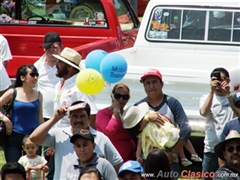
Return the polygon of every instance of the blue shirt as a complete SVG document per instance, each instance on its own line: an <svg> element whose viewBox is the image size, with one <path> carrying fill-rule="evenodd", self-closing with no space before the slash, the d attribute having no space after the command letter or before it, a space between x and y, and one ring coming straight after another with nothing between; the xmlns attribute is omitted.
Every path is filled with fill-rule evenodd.
<svg viewBox="0 0 240 180"><path fill-rule="evenodd" d="M231 130L237 130L239 134L240 132L240 117L236 118L234 118L234 119L226 123L222 132L221 137L221 141L225 140L226 136L228 135Z"/></svg>
<svg viewBox="0 0 240 180"><path fill-rule="evenodd" d="M22 134L31 134L39 124L38 121L38 114L40 103L38 98L37 100L30 102L23 102L18 100L14 100L13 108L12 111L12 115L13 131Z"/></svg>

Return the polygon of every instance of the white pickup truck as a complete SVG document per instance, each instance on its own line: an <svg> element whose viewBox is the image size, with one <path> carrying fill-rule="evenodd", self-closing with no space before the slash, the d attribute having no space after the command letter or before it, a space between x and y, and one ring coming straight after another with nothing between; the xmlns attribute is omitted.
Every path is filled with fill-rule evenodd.
<svg viewBox="0 0 240 180"><path fill-rule="evenodd" d="M143 86L139 81L144 72L149 68L156 68L162 73L164 84L163 92L178 99L181 103L190 121L193 131L204 132L205 126L203 118L199 113L199 98L204 94L208 93L210 88L210 74L213 69L217 67L224 67L229 71L231 82L231 90L238 89L240 82L240 0L224 1L194 1L184 0L180 1L174 0L150 0L143 16L141 24L134 47L114 52L122 55L128 61L128 70L126 76L121 81L129 86L131 91L131 98L128 105L131 105L146 96ZM99 108L105 107L111 103L109 92L105 88L101 93L97 95L97 103Z"/></svg>

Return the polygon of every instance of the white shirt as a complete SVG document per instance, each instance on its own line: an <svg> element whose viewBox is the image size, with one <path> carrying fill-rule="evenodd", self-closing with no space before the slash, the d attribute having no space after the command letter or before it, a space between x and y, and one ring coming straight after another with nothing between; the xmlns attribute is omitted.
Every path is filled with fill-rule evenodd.
<svg viewBox="0 0 240 180"><path fill-rule="evenodd" d="M45 118L49 118L53 116L54 110L54 101L55 87L58 82L59 82L60 78L57 77L56 74L57 69L56 66L52 67L46 64L46 55L44 54L39 60L34 63L34 66L38 69L39 75L37 87L38 90L42 93L43 97L43 117Z"/></svg>
<svg viewBox="0 0 240 180"><path fill-rule="evenodd" d="M11 84L11 82L5 68L2 63L3 61L7 61L12 59L12 56L9 48L8 43L6 39L3 35L0 34L0 91L3 91L7 89Z"/></svg>
<svg viewBox="0 0 240 180"><path fill-rule="evenodd" d="M226 123L232 119L234 114L231 108L227 97L225 96L218 96L214 94L214 95L210 112L205 119L206 119L206 127L204 143L205 144L204 148L204 152L209 152L214 153L214 149L215 145L219 143L221 140L221 134ZM200 99L200 108L203 106L208 96L208 93L207 95L203 95Z"/></svg>
<svg viewBox="0 0 240 180"><path fill-rule="evenodd" d="M0 91L3 91L7 89L11 84L10 78L9 77L7 73L3 64L2 63L1 61L0 64Z"/></svg>
<svg viewBox="0 0 240 180"><path fill-rule="evenodd" d="M9 48L8 42L4 36L0 34L0 59L2 62L5 61L11 60L12 58L11 52Z"/></svg>
<svg viewBox="0 0 240 180"><path fill-rule="evenodd" d="M97 108L95 102L95 96L86 95L79 90L76 85L76 80L77 74L73 76L65 81L63 85L61 85L61 81L56 85L55 90L54 109L56 109L61 106L71 106L72 103L79 100L84 101L88 103L91 109L91 114L96 114L97 112ZM68 118L68 116L64 116L60 121L58 121L55 127L66 127L70 126Z"/></svg>

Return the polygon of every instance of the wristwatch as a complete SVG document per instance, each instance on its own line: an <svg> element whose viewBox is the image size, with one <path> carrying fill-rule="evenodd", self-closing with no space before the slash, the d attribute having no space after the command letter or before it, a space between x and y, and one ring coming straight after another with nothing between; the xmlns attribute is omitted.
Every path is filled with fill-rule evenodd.
<svg viewBox="0 0 240 180"><path fill-rule="evenodd" d="M144 120L148 122L149 120L149 118L147 114L144 116Z"/></svg>
<svg viewBox="0 0 240 180"><path fill-rule="evenodd" d="M177 158L178 158L178 154L174 152L171 153L172 157Z"/></svg>

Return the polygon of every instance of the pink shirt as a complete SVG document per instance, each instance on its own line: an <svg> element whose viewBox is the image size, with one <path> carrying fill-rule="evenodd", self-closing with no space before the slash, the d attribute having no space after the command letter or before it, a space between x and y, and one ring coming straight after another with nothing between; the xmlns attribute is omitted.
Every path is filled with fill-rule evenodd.
<svg viewBox="0 0 240 180"><path fill-rule="evenodd" d="M116 119L111 117L113 113L109 108L105 108L97 112L96 119L96 126L97 130L105 134L111 141L122 157L124 161L124 162L128 160L135 160L136 158L136 145L126 129L123 128L122 121Z"/></svg>

